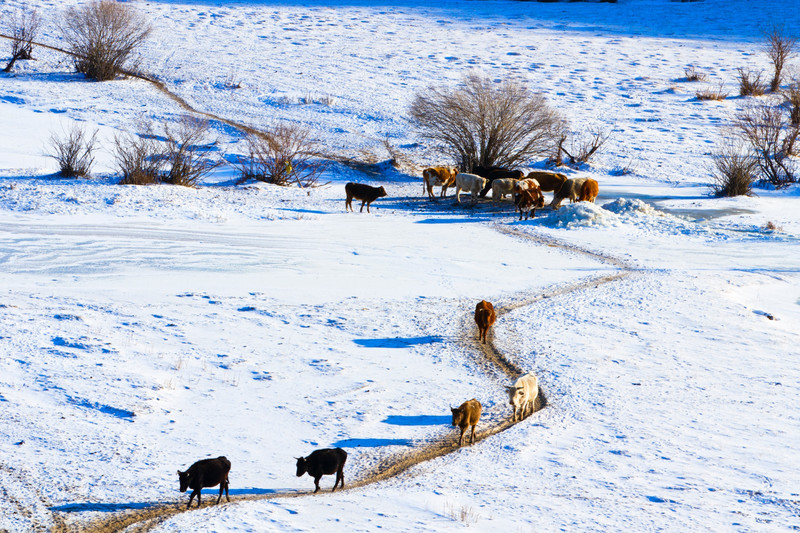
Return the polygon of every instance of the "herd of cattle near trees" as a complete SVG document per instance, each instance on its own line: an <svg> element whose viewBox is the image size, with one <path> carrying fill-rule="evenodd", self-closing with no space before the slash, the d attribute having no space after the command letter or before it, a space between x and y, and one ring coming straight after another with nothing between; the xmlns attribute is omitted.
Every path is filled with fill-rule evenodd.
<svg viewBox="0 0 800 533"><path fill-rule="evenodd" d="M543 192L553 192L553 198L550 204L551 208L558 209L564 200L594 202L599 192L598 181L585 177L568 179L565 174L546 171L532 171L526 175L520 170L510 170L499 167L473 167L473 173L464 173L453 167L427 167L423 172L423 195L427 193L429 198L436 201L436 196L433 191L433 186L441 186L440 198L445 198L448 187L455 186L456 201L460 203L460 192L466 192L471 194L473 205L479 197L484 198L491 189L493 202L500 202L507 196L513 196L515 211L519 211L519 220L535 217L535 209L544 207L544 199ZM383 187L376 187L352 182L346 184L346 210L352 210L352 198L362 200L361 211L366 204L369 214L369 206L375 199L388 195Z"/></svg>
<svg viewBox="0 0 800 533"><path fill-rule="evenodd" d="M187 509L191 507L193 499L197 496L197 507L201 506L201 489L220 485L217 503L219 503L224 491L227 501L231 501L228 495L228 477L232 463L224 456L198 460L184 472L178 470L180 493L192 489ZM319 482L323 475L337 474L332 491L339 487L344 488L344 467L348 454L340 448L314 450L309 456L296 458L297 478L307 473L314 478L315 493L320 490ZM506 387L509 397L509 402L513 410L512 421L516 422L533 413L539 393L538 380L534 374L528 373L516 380L512 386ZM474 443L476 427L482 412L482 406L478 400L474 398L464 402L457 408L451 408L452 418L452 426L460 428L459 446L463 445L464 435L467 429L471 428L469 443ZM485 344L488 330L496 322L496 313L492 304L483 300L476 305L474 317L478 330L478 340ZM368 205L368 200L354 194L359 191L363 193L363 189L354 190L350 187L347 194L354 193L353 197L361 199Z"/></svg>

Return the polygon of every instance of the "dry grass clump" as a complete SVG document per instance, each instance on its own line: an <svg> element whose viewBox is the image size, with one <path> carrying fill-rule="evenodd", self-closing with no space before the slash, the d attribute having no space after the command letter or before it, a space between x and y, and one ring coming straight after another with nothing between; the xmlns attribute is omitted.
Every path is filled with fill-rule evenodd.
<svg viewBox="0 0 800 533"><path fill-rule="evenodd" d="M697 71L693 65L684 69L686 81L692 82L699 81L706 81L708 78L707 74Z"/></svg>
<svg viewBox="0 0 800 533"><path fill-rule="evenodd" d="M730 140L723 143L714 155L714 170L711 187L715 195L727 197L750 194L753 182L757 179L757 160L747 152L742 142L735 140Z"/></svg>
<svg viewBox="0 0 800 533"><path fill-rule="evenodd" d="M719 86L715 89L713 88L709 88L702 90L696 92L696 98L699 100L712 100L719 101L724 100L728 97L728 93L724 91L723 87L724 83L720 82Z"/></svg>
<svg viewBox="0 0 800 533"><path fill-rule="evenodd" d="M739 84L739 92L740 96L760 96L764 95L766 91L766 87L761 78L762 72L756 72L743 68L737 68Z"/></svg>

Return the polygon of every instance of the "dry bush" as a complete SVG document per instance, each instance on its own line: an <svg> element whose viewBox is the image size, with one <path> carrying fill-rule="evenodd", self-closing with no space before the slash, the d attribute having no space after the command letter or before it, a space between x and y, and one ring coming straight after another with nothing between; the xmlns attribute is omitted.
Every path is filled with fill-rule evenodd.
<svg viewBox="0 0 800 533"><path fill-rule="evenodd" d="M59 26L70 51L74 56L74 63L77 71L92 79L103 81L111 80L125 72L135 50L144 42L151 31L151 27L143 15L127 3L119 3L108 0L103 0L68 8Z"/></svg>
<svg viewBox="0 0 800 533"><path fill-rule="evenodd" d="M410 107L410 115L420 130L423 137L442 145L449 158L456 161L461 170L469 170L476 166L501 166L512 167L524 165L531 159L552 153L566 123L559 113L548 105L544 96L532 92L514 81L507 81L500 83L475 75L470 75L455 89L443 89L436 86L429 87L416 95Z"/></svg>
<svg viewBox="0 0 800 533"><path fill-rule="evenodd" d="M779 90L782 79L783 69L787 61L796 54L796 47L797 43L796 39L785 35L782 26L776 25L766 33L766 42L764 48L769 58L773 64L773 77L770 83L770 91L775 92Z"/></svg>
<svg viewBox="0 0 800 533"><path fill-rule="evenodd" d="M311 137L310 131L296 124L279 124L263 134L251 134L247 136L248 156L238 164L242 182L252 179L283 186L297 183L301 188L319 186L318 179L327 166L317 145Z"/></svg>
<svg viewBox="0 0 800 533"><path fill-rule="evenodd" d="M76 124L61 135L52 134L49 141L52 152L47 156L54 158L58 162L60 175L65 178L82 177L89 176L94 159L94 151L97 145L97 129L89 136L83 127Z"/></svg>
<svg viewBox="0 0 800 533"><path fill-rule="evenodd" d="M724 82L720 82L719 86L715 89L709 88L696 92L696 98L699 100L715 100L720 101L726 99L728 95L723 88Z"/></svg>
<svg viewBox="0 0 800 533"><path fill-rule="evenodd" d="M757 179L758 162L756 158L751 155L741 140L729 140L723 143L713 155L714 171L712 175L712 182L711 187L715 195L727 197L750 194L753 182Z"/></svg>
<svg viewBox="0 0 800 533"><path fill-rule="evenodd" d="M762 72L756 72L743 68L737 68L739 84L739 92L740 96L762 96L766 91L765 85L761 79Z"/></svg>
<svg viewBox="0 0 800 533"><path fill-rule="evenodd" d="M11 58L2 72L11 72L13 66L17 60L28 60L32 59L33 42L41 26L41 21L37 12L34 8L33 10L20 13L15 13L11 16L8 27L11 38Z"/></svg>
<svg viewBox="0 0 800 533"><path fill-rule="evenodd" d="M166 146L161 161L166 168L161 179L164 183L194 187L200 179L207 175L222 164L222 160L218 157L207 157L218 141L209 139L210 131L209 121L185 115L175 126L171 126L167 123L164 127L166 142Z"/></svg>
<svg viewBox="0 0 800 533"><path fill-rule="evenodd" d="M685 71L686 80L691 82L698 81L706 81L708 77L707 74L697 71L693 65L689 67L685 68L684 73Z"/></svg>
<svg viewBox="0 0 800 533"><path fill-rule="evenodd" d="M571 136L565 133L562 134L557 143L556 154L551 160L558 166L564 163L562 153L567 156L569 164L578 165L588 162L603 146L607 142L611 135L610 131L596 129L587 132ZM570 139L570 145L568 150L565 146L568 139Z"/></svg>
<svg viewBox="0 0 800 533"><path fill-rule="evenodd" d="M117 167L122 177L120 183L128 185L146 185L160 182L163 156L163 143L152 134L151 127L145 134L139 135L127 133L115 135L114 144L114 156Z"/></svg>
<svg viewBox="0 0 800 533"><path fill-rule="evenodd" d="M791 125L784 115L784 108L780 106L774 106L765 102L760 104L745 107L735 118L734 127L739 137L746 142L757 163L761 179L779 188L795 182L796 178L794 163L791 157L795 150L795 146L800 132L800 125Z"/></svg>

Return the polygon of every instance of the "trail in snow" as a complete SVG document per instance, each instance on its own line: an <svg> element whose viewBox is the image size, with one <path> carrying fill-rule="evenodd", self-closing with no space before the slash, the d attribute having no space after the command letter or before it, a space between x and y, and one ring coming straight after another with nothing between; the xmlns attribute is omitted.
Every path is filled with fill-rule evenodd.
<svg viewBox="0 0 800 533"><path fill-rule="evenodd" d="M555 287L508 303L496 305L498 317L522 307L529 306L550 298L584 290L624 279L635 273L634 269L622 260L550 238L531 234L496 225L497 230L537 245L555 247L569 252L586 255L600 262L614 267L616 272L569 284ZM87 532L91 533L134 532L149 531L170 517L199 508L186 509L183 504L177 505L159 505L123 512L85 524L67 524L55 514L52 532L58 533ZM460 448L454 433L407 452L391 455L380 460L359 479L342 489L346 491L359 489L399 475L417 465L456 451ZM478 348L475 362L482 371L490 376L501 375L503 379L497 379L498 385L514 379L524 372L515 362L496 348L491 337L487 344L478 343L470 316L462 320L462 334L459 342L469 347ZM313 492L277 491L264 494L232 496L231 503L311 496ZM509 428L518 423L506 418L494 422L476 432L476 441L480 442ZM540 396L535 409L540 410L547 402L540 387Z"/></svg>

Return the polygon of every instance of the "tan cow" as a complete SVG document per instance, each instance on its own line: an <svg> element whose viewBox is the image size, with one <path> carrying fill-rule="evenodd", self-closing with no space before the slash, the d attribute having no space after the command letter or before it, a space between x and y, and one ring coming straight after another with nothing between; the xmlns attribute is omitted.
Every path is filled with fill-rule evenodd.
<svg viewBox="0 0 800 533"><path fill-rule="evenodd" d="M459 446L462 446L464 434L467 428L471 426L470 444L475 442L475 429L481 415L482 407L479 401L474 398L463 403L457 408L451 408L452 416L452 426L458 426L460 430Z"/></svg>
<svg viewBox="0 0 800 533"><path fill-rule="evenodd" d="M493 201L498 202L503 199L507 195L513 195L515 186L518 180L511 178L503 178L499 179L495 179L491 184L492 197Z"/></svg>
<svg viewBox="0 0 800 533"><path fill-rule="evenodd" d="M563 200L569 198L571 204L577 201L580 195L581 188L588 178L581 178L567 179L558 191L554 195L553 199L550 205L554 209L558 209Z"/></svg>
<svg viewBox="0 0 800 533"><path fill-rule="evenodd" d="M496 313L491 303L483 300L476 305L474 318L479 330L479 342L481 339L485 345L486 343L486 337L488 330L496 321Z"/></svg>
<svg viewBox="0 0 800 533"><path fill-rule="evenodd" d="M423 195L427 191L428 196L432 199L436 199L432 189L434 185L438 185L442 187L440 194L441 197L445 197L447 188L455 183L455 177L458 172L456 168L450 167L430 167L423 170Z"/></svg>
<svg viewBox="0 0 800 533"><path fill-rule="evenodd" d="M460 193L463 191L471 193L473 204L477 202L479 193L485 188L488 182L487 179L474 174L464 173L458 173L456 176L456 198L458 203L460 203Z"/></svg>

